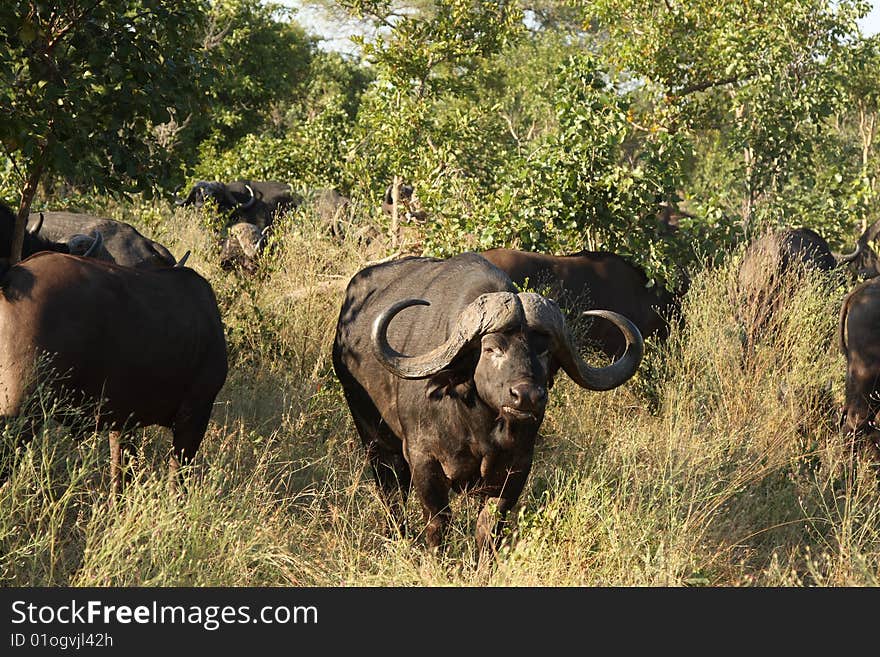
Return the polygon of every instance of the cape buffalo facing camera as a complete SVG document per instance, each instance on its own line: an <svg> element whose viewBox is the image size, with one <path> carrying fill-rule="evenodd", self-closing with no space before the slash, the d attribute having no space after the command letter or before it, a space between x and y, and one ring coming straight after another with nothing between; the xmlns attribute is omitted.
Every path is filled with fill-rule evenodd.
<svg viewBox="0 0 880 657"><path fill-rule="evenodd" d="M535 293L518 293L508 275L477 254L468 253L445 260L414 256L361 269L349 282L337 324L332 361L378 484L396 521L403 527L401 506L412 486L423 507L427 544L434 549L442 544L450 516L449 499L450 491L469 491L485 501L477 522L477 543L481 551L492 548L495 531L491 502L496 502L501 521L520 496L531 468L536 437L544 416L550 388L559 368L583 388L600 391L618 387L635 373L643 355L643 342L637 328L626 318L605 310L588 311L613 322L624 335L628 347L620 360L605 368L592 367L579 357L557 304Z"/></svg>

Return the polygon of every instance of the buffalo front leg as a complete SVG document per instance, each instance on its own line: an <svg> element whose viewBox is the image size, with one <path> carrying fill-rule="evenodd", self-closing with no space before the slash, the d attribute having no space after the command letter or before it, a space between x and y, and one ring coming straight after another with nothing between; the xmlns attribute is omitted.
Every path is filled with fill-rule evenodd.
<svg viewBox="0 0 880 657"><path fill-rule="evenodd" d="M169 459L169 470L171 478L172 486L181 491L185 488L181 468L190 464L195 456L206 431L212 410L212 402L208 402L199 406L194 405L182 407L175 418L172 426L173 436L172 453Z"/></svg>
<svg viewBox="0 0 880 657"><path fill-rule="evenodd" d="M484 504L477 519L476 540L479 559L481 563L489 557L496 554L507 519L507 514L516 503L525 485L530 469L530 463L525 463L515 470L509 471L498 496L485 496Z"/></svg>
<svg viewBox="0 0 880 657"><path fill-rule="evenodd" d="M427 545L432 550L439 550L443 544L446 532L451 516L449 505L450 482L446 477L440 464L434 459L415 462L412 467L413 486L422 504L425 525L424 532Z"/></svg>
<svg viewBox="0 0 880 657"><path fill-rule="evenodd" d="M132 446L129 441L124 440L122 432L117 430L113 430L109 432L109 439L111 463L111 491L113 498L121 494L125 486L131 480L131 450Z"/></svg>

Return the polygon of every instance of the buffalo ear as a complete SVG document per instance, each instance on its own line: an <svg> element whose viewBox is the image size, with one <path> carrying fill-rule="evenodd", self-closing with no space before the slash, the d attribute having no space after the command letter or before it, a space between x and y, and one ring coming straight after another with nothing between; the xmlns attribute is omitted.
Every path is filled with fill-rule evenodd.
<svg viewBox="0 0 880 657"><path fill-rule="evenodd" d="M463 391L455 390L460 386L468 382L471 377L466 373L457 369L451 369L442 371L429 378L426 390L426 398L433 401L436 401L447 395L453 396L457 396Z"/></svg>
<svg viewBox="0 0 880 657"><path fill-rule="evenodd" d="M466 349L461 352L447 367L428 379L428 384L426 388L426 398L436 401L447 395L463 399L469 395L473 389L473 377L480 351L476 349Z"/></svg>
<svg viewBox="0 0 880 657"><path fill-rule="evenodd" d="M426 390L426 398L436 401L446 396L462 399L468 398L473 391L474 387L473 381L474 371L476 365L471 357L465 357L454 360L450 366L429 378Z"/></svg>

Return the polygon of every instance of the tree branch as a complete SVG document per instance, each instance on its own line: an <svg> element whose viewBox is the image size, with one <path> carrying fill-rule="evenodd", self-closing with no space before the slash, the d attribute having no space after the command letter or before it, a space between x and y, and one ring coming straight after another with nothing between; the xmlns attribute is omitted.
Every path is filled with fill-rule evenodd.
<svg viewBox="0 0 880 657"><path fill-rule="evenodd" d="M757 72L753 71L743 75L733 76L719 80L710 80L688 86L672 94L679 97L686 96L698 92L707 90L716 87L749 80L757 76Z"/></svg>

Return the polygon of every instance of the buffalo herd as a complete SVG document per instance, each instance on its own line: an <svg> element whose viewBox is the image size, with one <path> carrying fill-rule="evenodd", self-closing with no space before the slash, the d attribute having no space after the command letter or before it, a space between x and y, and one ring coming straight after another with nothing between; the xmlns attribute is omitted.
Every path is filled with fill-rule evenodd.
<svg viewBox="0 0 880 657"><path fill-rule="evenodd" d="M642 269L615 252L587 251L558 255L499 248L444 258L409 256L378 262L355 273L344 290L332 350L332 363L378 488L399 531L406 531L403 508L412 490L424 511L423 538L431 549L442 546L451 515L450 492L466 492L483 501L476 525L476 542L481 554L494 550L501 525L526 484L553 383L560 371L587 391L609 391L625 383L638 371L647 339L664 340L679 317L686 286L671 291L651 282ZM175 471L195 457L227 372L227 350L220 310L210 283L164 247L125 222L74 212L35 212L29 216L20 262L9 264L15 214L0 203L0 402L5 420L26 416L28 401L43 380L52 394L95 405L91 426L110 430L112 489L121 491L131 428L156 424L172 430L171 470ZM785 274L807 268L866 279L842 300L838 339L847 364L843 430L862 439L880 462L880 432L875 423L880 363L880 265L870 244L880 232L880 221L864 230L850 254L834 254L820 234L806 228L779 230L752 241L743 253L735 283L742 305L763 309L745 330L747 351L760 339L763 324L776 308L779 282ZM341 237L350 201L334 189L318 190L301 196L285 183L244 180L229 183L198 181L176 206L211 207L222 215L221 268L254 272L278 217L310 201L330 234ZM409 184L384 192L381 208L420 222L427 220ZM29 418L21 435L24 442L40 428L38 419ZM610 364L589 364L597 357Z"/></svg>

